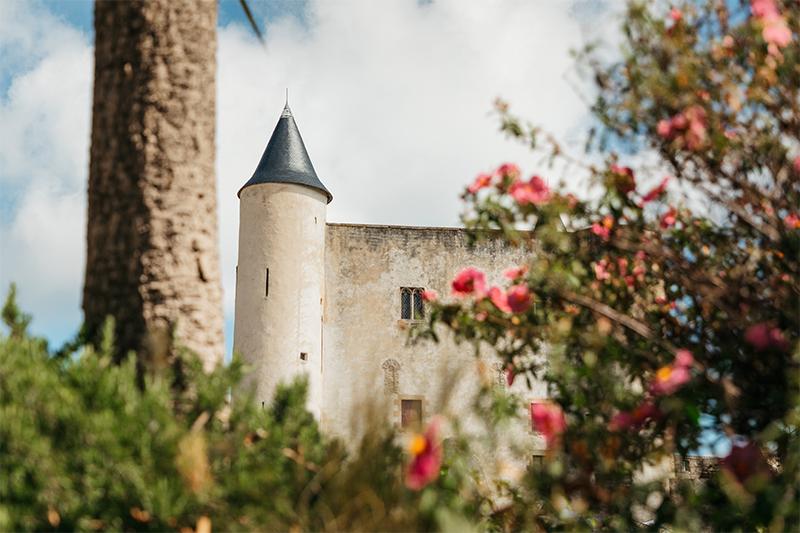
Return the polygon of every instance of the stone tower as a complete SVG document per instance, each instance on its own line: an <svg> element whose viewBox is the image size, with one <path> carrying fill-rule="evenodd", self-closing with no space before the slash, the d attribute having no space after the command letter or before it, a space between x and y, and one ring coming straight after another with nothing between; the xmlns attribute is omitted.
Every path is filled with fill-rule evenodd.
<svg viewBox="0 0 800 533"><path fill-rule="evenodd" d="M270 404L277 383L288 382L297 375L306 374L309 381L308 409L319 418L322 405L322 309L325 279L324 259L327 204L332 200L332 195L317 177L290 109L287 103L253 175L239 191L240 206L239 244L236 289L234 348L251 368L247 383L255 388L256 400Z"/></svg>

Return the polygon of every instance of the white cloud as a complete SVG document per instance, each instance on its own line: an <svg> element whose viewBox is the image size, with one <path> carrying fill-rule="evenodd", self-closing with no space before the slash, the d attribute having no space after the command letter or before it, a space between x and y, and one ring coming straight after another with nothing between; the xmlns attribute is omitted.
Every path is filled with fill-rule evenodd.
<svg viewBox="0 0 800 533"><path fill-rule="evenodd" d="M500 135L490 107L498 95L511 102L515 112L570 140L586 118L586 109L565 78L575 78L569 49L583 44L586 20L575 16L575 2L511 0L484 2L441 0L421 5L416 0L325 2L309 2L308 28L289 17L268 23L266 51L243 26L233 25L220 29L218 59L218 191L220 202L220 234L227 319L231 320L238 231L238 188L251 176L281 110L286 86L290 89L290 102L319 176L335 196L328 213L331 221L450 226L458 221L460 190L475 174L508 160L518 162L526 172L542 171L531 152ZM34 313L39 330L73 329L80 321L79 305L84 255L85 185L87 176L91 88L91 47L86 37L35 5L11 2L0 6L0 68L18 70L0 104L0 182L4 196L16 195L11 215L0 213L0 288L10 280L20 281L21 304Z"/></svg>
<svg viewBox="0 0 800 533"><path fill-rule="evenodd" d="M298 26L290 17L268 23L266 51L242 26L223 27L219 35L218 164L223 265L228 313L232 310L238 224L237 190L252 174L283 106L284 88L290 89L290 103L318 174L334 196L328 215L329 221L424 225L457 225L460 191L475 174L507 160L518 162L526 172L542 171L530 151L498 134L497 118L491 113L493 100L499 96L511 102L513 111L569 140L588 112L566 79L574 64L568 49L584 44L584 34L570 2L509 0L501 2L470 2L442 0L422 5L413 0L398 1L312 2L307 31Z"/></svg>
<svg viewBox="0 0 800 533"><path fill-rule="evenodd" d="M0 292L4 296L8 284L13 281L19 285L18 299L22 308L34 314L33 331L45 334L57 342L76 331L80 323L79 307L84 256L85 186L87 173L91 93L92 50L87 37L54 17L38 5L20 2L0 3L0 67L7 72L14 72L5 95L0 94L0 188L4 199L0 222Z"/></svg>

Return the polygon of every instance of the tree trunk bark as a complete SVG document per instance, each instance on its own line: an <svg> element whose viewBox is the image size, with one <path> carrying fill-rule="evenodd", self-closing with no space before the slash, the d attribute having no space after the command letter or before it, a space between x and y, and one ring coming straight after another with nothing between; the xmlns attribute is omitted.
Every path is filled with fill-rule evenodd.
<svg viewBox="0 0 800 533"><path fill-rule="evenodd" d="M114 316L117 352L120 356L133 349L143 356L158 356L163 347L157 342L174 333L176 343L197 352L208 370L223 358L222 288L220 282L215 180L215 93L217 1L213 0L150 0L145 2L125 0L95 2L95 66L88 202L87 255L83 303L87 333L95 338L106 316Z"/></svg>

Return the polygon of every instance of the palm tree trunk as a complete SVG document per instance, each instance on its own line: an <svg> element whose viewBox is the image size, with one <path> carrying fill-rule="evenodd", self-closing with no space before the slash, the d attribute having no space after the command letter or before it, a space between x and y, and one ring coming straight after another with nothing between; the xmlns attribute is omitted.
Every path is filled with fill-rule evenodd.
<svg viewBox="0 0 800 533"><path fill-rule="evenodd" d="M133 349L145 356L159 350L154 341L173 331L178 343L196 351L209 369L223 356L222 293L219 266L215 179L215 93L217 1L213 0L96 1L95 7L95 66L88 202L87 257L83 302L87 332L95 336L107 315L115 318L118 355Z"/></svg>

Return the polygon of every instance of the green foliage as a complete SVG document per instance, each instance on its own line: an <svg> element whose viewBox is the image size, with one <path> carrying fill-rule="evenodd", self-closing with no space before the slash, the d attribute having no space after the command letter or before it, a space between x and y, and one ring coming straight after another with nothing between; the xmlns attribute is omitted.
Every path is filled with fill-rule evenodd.
<svg viewBox="0 0 800 533"><path fill-rule="evenodd" d="M30 315L26 314L21 311L16 303L16 286L13 282L10 286L7 298L0 313L4 324L9 328L11 337L17 338L21 338L25 336L29 325L32 319Z"/></svg>
<svg viewBox="0 0 800 533"><path fill-rule="evenodd" d="M206 375L199 360L182 352L182 376L176 381L173 367L141 374L133 353L120 364L113 363L113 325L109 320L99 350L86 346L73 353L51 356L43 343L27 338L12 293L6 305L10 336L0 338L0 487L0 530L163 530L201 527L206 519L217 530L406 530L435 528L440 520L463 521L464 508L452 487L452 475L442 477L441 484L417 493L404 487L404 456L394 431L376 420L364 440L349 447L322 435L313 416L305 409L307 385L303 380L279 388L271 405L263 409L247 396L239 383L244 368L239 360Z"/></svg>

